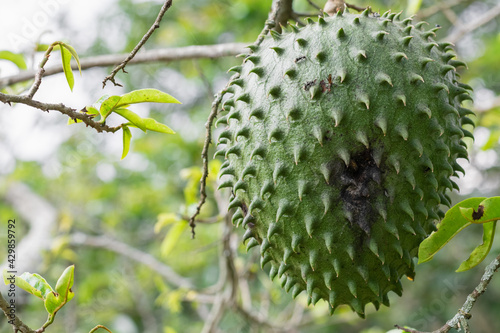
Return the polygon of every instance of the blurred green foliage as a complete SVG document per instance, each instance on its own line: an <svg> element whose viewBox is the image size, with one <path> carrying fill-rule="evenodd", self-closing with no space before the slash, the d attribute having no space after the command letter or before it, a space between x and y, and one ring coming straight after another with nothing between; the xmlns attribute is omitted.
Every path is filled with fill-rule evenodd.
<svg viewBox="0 0 500 333"><path fill-rule="evenodd" d="M204 128L214 93L224 85L229 76L225 70L239 63L239 59L223 58L128 66L128 74L119 74L117 78L128 91L148 87L167 92L181 101L183 105L149 106L144 112L175 130L177 135L143 134L132 129L134 137L129 156L120 162L120 146L112 144L115 139L112 134L99 134L88 128L71 126L72 135L59 146L56 153L43 161L16 161L15 170L6 175L0 190L4 192L10 182L20 181L51 203L59 212L52 250L46 252L38 272L53 282L65 267L75 263L75 298L58 315L51 332L87 332L97 324L102 324L119 333L148 332L199 332L204 325L197 312L202 310L203 304L193 300L195 291L175 288L149 268L108 250L67 244L68 235L77 232L111 237L159 259L202 290L215 284L219 276L219 255L222 244L222 223L198 223L196 230L196 239L192 240L185 218L194 212L198 198ZM305 325L296 329L301 332L352 332L375 333L390 331L394 324L408 325L423 330L437 329L453 316L480 279L482 267L458 274L454 269L481 240L482 226L473 225L467 234L460 235L430 262L418 266L415 281L404 281L404 297L391 296L392 308L368 309L367 320L360 320L349 309L340 308L332 318L323 302L309 308L303 294L295 301L261 271L256 250L247 253L241 244L235 266L250 268L246 281L250 287L252 304L256 310L278 321L284 310L290 316L298 303ZM145 48L154 48L236 42L252 43L260 32L267 17L271 1L235 0L176 1L166 14L159 30L152 37ZM101 33L85 52L80 51L77 43L71 42L82 58L93 55L130 51L142 37L156 17L162 1L120 0L95 23ZM470 55L469 68L462 77L478 91L500 96L500 36L498 19L471 34L480 45L478 54ZM486 138L481 145L470 145L472 165L482 150L493 152L497 159L485 169L478 169L484 180L495 182L495 186L473 188L466 196L488 196L499 192L500 166L498 139L500 135L500 108L485 106L476 119ZM470 324L478 332L500 332L499 312L500 279L495 277L487 292L475 306ZM472 11L486 4L493 5L495 1L464 1L447 12L439 11L427 18L428 23L442 26L437 38L443 38L452 30L451 13L461 22L470 17ZM224 332L257 332L266 330L253 326L236 312L227 312L219 325ZM351 1L359 6L371 5L375 11L399 11L418 5L415 1L395 0L373 1ZM208 191L208 200L199 218L221 220L214 194L216 169L219 163L214 161ZM33 329L45 319L38 303L29 299L17 312ZM0 228L5 229L6 216L18 216L11 206L0 200L1 217ZM118 29L124 41L119 48L108 43L105 33ZM304 0L296 0L293 7L297 12L313 14L317 11ZM82 82L92 91L100 91L100 81ZM423 0L419 8L424 10L437 4L433 1ZM75 32L68 21L65 28L70 39ZM487 259L500 252L498 240ZM28 231L20 220L19 237ZM8 332L8 325L1 321L0 332ZM6 236L0 231L0 244L5 244ZM0 258L5 258L5 247L0 247ZM103 79L109 68L98 72ZM458 51L470 46L459 44ZM464 197L453 196L455 202ZM66 118L57 128L63 128ZM316 0L321 7L325 2Z"/></svg>

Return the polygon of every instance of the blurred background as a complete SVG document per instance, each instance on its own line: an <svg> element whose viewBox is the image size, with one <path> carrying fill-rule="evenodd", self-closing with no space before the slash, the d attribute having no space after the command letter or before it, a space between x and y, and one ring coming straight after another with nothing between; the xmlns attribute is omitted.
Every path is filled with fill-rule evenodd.
<svg viewBox="0 0 500 333"><path fill-rule="evenodd" d="M77 109L93 103L104 94L121 94L138 88L154 88L167 92L181 101L182 105L136 105L133 110L163 122L176 131L175 135L134 131L130 154L121 161L122 138L120 134L103 134L82 125L67 125L67 117L57 112L46 113L21 105L0 105L0 244L6 244L7 219L16 218L20 274L24 270L41 273L52 285L67 265L75 264L75 297L58 315L49 332L86 332L99 323L118 333L155 332L199 332L207 329L211 306L225 289L223 276L227 273L222 252L228 244L234 249L234 269L239 275L239 298L251 312L227 309L217 319L214 332L280 332L291 319L295 323L289 332L352 332L375 333L390 331L395 323L429 331L439 328L456 313L480 279L485 267L500 251L500 241L494 242L492 251L483 264L465 273L453 272L481 241L482 227L477 226L455 239L429 263L418 266L415 281L404 281L403 297L391 294L391 307L376 311L368 305L366 319L360 319L347 308L339 308L333 317L329 317L327 304L321 301L314 307L308 307L305 295L300 295L296 302L260 269L258 250L246 251L240 240L244 230L236 229L227 238L224 217L225 193L214 194L218 159L210 162L209 199L203 208L193 241L185 218L194 212L197 203L204 129L214 94L223 88L230 76L227 69L240 63L239 58L230 57L129 65L127 74L119 73L117 79L124 88L108 85L102 90L102 81L112 68L92 68L75 77L75 89L71 92L62 74L44 78L36 99L46 102L62 103ZM500 21L498 0L473 1L469 0L424 1L402 0L371 1L351 0L351 4L363 7L370 5L374 11L404 11L406 15L417 13L415 20L426 20L431 26L440 25L436 39L453 40L459 59L467 62L469 69L461 72L462 80L474 88L474 102L466 106L476 111L475 142L469 141L470 163L459 161L467 173L457 181L462 192L452 194L453 203L474 196L494 196L500 193ZM62 40L73 46L82 58L129 52L154 22L163 1L104 0L79 2L27 0L0 4L0 49L24 54L29 68L36 68L43 53L35 52L36 45ZM143 50L239 42L252 44L262 29L272 1L233 0L186 0L175 2ZM500 277L495 276L489 288L474 307L470 324L474 332L500 332ZM18 316L33 328L40 327L47 318L41 301L18 290ZM318 10L306 0L294 0L293 7L297 13L317 16ZM18 74L19 70L13 63L0 60L0 78ZM27 82L0 88L7 93L19 93L31 85ZM10 327L1 315L0 332L11 332ZM6 246L0 246L0 264L6 260ZM58 64L58 56L54 54L47 65ZM119 124L119 119L109 117L110 124ZM312 0L322 8L325 0Z"/></svg>

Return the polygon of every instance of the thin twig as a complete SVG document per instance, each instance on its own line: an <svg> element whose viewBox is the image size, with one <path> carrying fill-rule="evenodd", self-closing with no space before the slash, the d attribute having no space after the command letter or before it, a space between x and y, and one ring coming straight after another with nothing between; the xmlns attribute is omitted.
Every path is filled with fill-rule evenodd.
<svg viewBox="0 0 500 333"><path fill-rule="evenodd" d="M33 330L21 321L16 315L11 313L10 310L8 302L4 299L4 298L0 291L0 309L3 311L9 322L15 322L12 325L14 332L29 333L34 333L35 331Z"/></svg>
<svg viewBox="0 0 500 333"><path fill-rule="evenodd" d="M121 126L111 127L105 124L96 122L92 119L92 117L83 112L79 112L75 109L68 107L61 103L57 104L45 103L31 99L29 96L8 95L6 94L0 93L0 102L11 105L11 103L18 103L27 105L47 112L51 110L57 111L64 114L68 116L72 119L76 119L80 120L88 126L94 128L98 132L108 132L113 133L121 129Z"/></svg>
<svg viewBox="0 0 500 333"><path fill-rule="evenodd" d="M453 26L456 26L458 22L458 19L456 14L452 9L448 8L443 10L443 13L450 23L452 23Z"/></svg>
<svg viewBox="0 0 500 333"><path fill-rule="evenodd" d="M311 6L320 11L322 11L322 8L317 5L311 0L307 0L307 1Z"/></svg>
<svg viewBox="0 0 500 333"><path fill-rule="evenodd" d="M454 317L451 319L443 326L439 329L431 332L425 332L407 328L397 325L395 327L409 333L447 333L453 328L457 329L462 328L467 328L468 324L463 325L471 318L470 312L478 299L485 291L493 276L500 268L500 255L498 255L486 268L480 282L471 294L469 294L465 302Z"/></svg>
<svg viewBox="0 0 500 333"><path fill-rule="evenodd" d="M265 23L263 30L262 30L254 44L255 46L259 46L262 42L267 34L268 34L270 30L276 26L276 23L277 17L281 7L281 0L276 0L274 4L274 7Z"/></svg>
<svg viewBox="0 0 500 333"><path fill-rule="evenodd" d="M421 20L425 20L424 19L444 10L449 9L464 2L471 2L471 0L449 0L451 1L441 2L436 2L436 4L430 7L425 8L421 10L417 13L417 17Z"/></svg>
<svg viewBox="0 0 500 333"><path fill-rule="evenodd" d="M466 24L459 25L457 30L449 35L443 39L449 42L454 43L458 42L463 36L486 24L500 15L500 3L495 6L483 14L471 21Z"/></svg>
<svg viewBox="0 0 500 333"><path fill-rule="evenodd" d="M210 333L215 332L218 325L229 305L236 299L238 284L238 276L234 262L235 256L235 251L231 245L231 240L233 233L231 218L230 214L227 214L224 219L222 243L223 245L220 251L219 258L220 267L221 267L219 279L222 283L220 285L226 288L219 291L209 316L205 322L201 333Z"/></svg>
<svg viewBox="0 0 500 333"><path fill-rule="evenodd" d="M352 9L357 10L355 11L361 12L365 10L366 9L365 7L361 7L351 4L345 3L346 7Z"/></svg>
<svg viewBox="0 0 500 333"><path fill-rule="evenodd" d="M82 233L75 233L71 235L70 243L74 245L81 245L98 248L103 248L124 256L148 267L163 277L171 284L178 288L194 289L195 287L189 280L179 275L171 268L151 255L132 247L127 244L106 236L93 236Z"/></svg>
<svg viewBox="0 0 500 333"><path fill-rule="evenodd" d="M236 73L229 81L225 88L215 96L215 98L212 104L211 112L205 125L206 132L204 144L201 156L203 161L203 172L202 177L200 181L200 200L197 206L195 213L190 217L189 222L190 228L191 226L192 238L196 237L195 236L195 225L196 227L195 218L200 214L201 209L205 202L207 197L206 190L206 180L208 176L208 150L211 143L212 124L218 113L218 109L224 95L227 91L230 82L235 79L240 75Z"/></svg>
<svg viewBox="0 0 500 333"><path fill-rule="evenodd" d="M225 88L215 96L208 119L205 125L206 131L204 144L201 156L203 161L203 173L200 182L200 199L195 212L190 218L189 223L192 233L192 238L195 238L195 225L196 227L195 219L200 213L202 207L206 201L207 196L206 191L206 180L208 176L208 150L212 140L211 138L212 124L218 114L218 109L224 95L227 91L230 83L240 75L236 73L229 81ZM259 36L254 44L255 46L259 46L262 42L264 38L275 25L275 20L280 8L281 0L277 0L274 7L269 16L269 18L266 22L264 27Z"/></svg>
<svg viewBox="0 0 500 333"><path fill-rule="evenodd" d="M208 224L213 224L221 222L223 218L222 216L213 216L213 217L201 219L197 219L196 221L197 223ZM190 221L191 217L186 215L180 215L180 218L188 222Z"/></svg>
<svg viewBox="0 0 500 333"><path fill-rule="evenodd" d="M195 45L183 47L148 50L136 55L127 65L161 62L168 62L180 60L186 60L208 58L212 59L221 57L234 56L243 52L245 47L250 43L222 43L224 44L206 45ZM114 65L126 56L126 54L109 54L80 59L81 69L84 70L97 67L104 67ZM33 79L37 72L32 70L13 75L0 78L0 89L18 83ZM46 67L44 77L64 72L61 64ZM72 64L72 69L78 70L77 64Z"/></svg>
<svg viewBox="0 0 500 333"><path fill-rule="evenodd" d="M44 67L45 65L49 59L51 53L55 45L56 45L60 42L56 42L52 44L51 44L46 51L39 65L39 69L37 71L35 76L35 80L30 89L28 95L29 98L32 99L39 88L41 84L42 78L44 75L45 71Z"/></svg>
<svg viewBox="0 0 500 333"><path fill-rule="evenodd" d="M116 66L110 74L103 81L103 89L105 86L107 81L111 81L115 86L121 86L120 84L116 83L114 78L117 73L121 70L126 74L125 66L134 58L136 54L142 47L147 41L156 29L160 28L160 23L166 11L170 8L172 4L172 0L166 0L161 9L154 23L140 41L134 48L127 58L121 62L118 66Z"/></svg>

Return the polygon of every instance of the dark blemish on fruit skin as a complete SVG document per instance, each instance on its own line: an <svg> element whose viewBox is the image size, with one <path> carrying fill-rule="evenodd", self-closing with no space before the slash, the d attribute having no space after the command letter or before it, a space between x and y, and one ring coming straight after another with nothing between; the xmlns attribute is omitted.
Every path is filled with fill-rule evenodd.
<svg viewBox="0 0 500 333"><path fill-rule="evenodd" d="M242 203L241 207L243 214L243 216L246 216L248 212L248 209L245 203Z"/></svg>
<svg viewBox="0 0 500 333"><path fill-rule="evenodd" d="M473 220L479 220L484 214L484 206L479 204L477 212L475 209L472 215Z"/></svg>
<svg viewBox="0 0 500 333"><path fill-rule="evenodd" d="M325 142L331 141L332 137L331 139L331 131L329 130L328 129L323 137L323 141L327 141Z"/></svg>
<svg viewBox="0 0 500 333"><path fill-rule="evenodd" d="M304 84L304 90L306 90L306 91L310 88L315 85L317 80L315 80L311 81L306 82L305 86Z"/></svg>
<svg viewBox="0 0 500 333"><path fill-rule="evenodd" d="M340 200L342 201L343 209L352 213L351 226L358 226L361 230L359 236L360 240L367 234L369 235L373 224L378 220L378 215L374 212L373 207L374 200L383 196L385 190L382 186L381 182L383 171L378 168L374 160L370 148L351 156L350 164L346 167L343 162L332 162L329 166L332 170L329 185L335 187L340 188Z"/></svg>
<svg viewBox="0 0 500 333"><path fill-rule="evenodd" d="M294 61L296 63L298 63L306 59L306 57L304 56L299 56L301 57L297 57Z"/></svg>

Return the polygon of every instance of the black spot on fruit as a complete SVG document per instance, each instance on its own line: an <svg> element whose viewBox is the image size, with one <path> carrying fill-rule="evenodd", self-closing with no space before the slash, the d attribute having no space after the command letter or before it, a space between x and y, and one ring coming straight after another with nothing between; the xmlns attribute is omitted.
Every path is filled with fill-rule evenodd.
<svg viewBox="0 0 500 333"><path fill-rule="evenodd" d="M357 224L365 233L370 234L371 226L377 218L373 211L372 199L375 199L383 195L384 189L376 182L382 178L382 171L376 165L369 150L366 150L361 153L353 156L349 165L340 176L340 195L344 209L352 212L352 219L351 223Z"/></svg>

